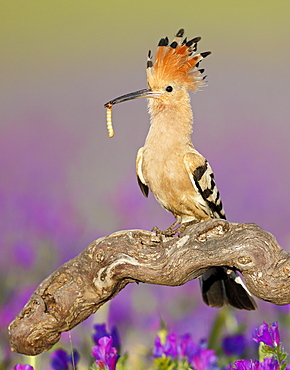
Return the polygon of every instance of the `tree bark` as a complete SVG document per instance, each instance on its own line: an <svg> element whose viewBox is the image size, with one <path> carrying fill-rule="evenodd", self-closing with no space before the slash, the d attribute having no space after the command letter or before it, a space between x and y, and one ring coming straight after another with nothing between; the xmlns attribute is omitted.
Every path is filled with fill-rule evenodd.
<svg viewBox="0 0 290 370"><path fill-rule="evenodd" d="M265 231L255 224L239 224L217 219L205 221L188 227L180 237L164 237L148 231L138 230L120 231L94 241L80 254L60 267L41 283L20 313L10 325L9 330L11 350L28 355L37 355L49 349L60 339L61 333L74 327L94 313L106 302L113 298L129 283L138 282L171 286L178 286L199 277L211 266L227 266L236 268L241 272L250 292L258 298L279 305L290 304L290 254L281 248L272 234Z"/></svg>

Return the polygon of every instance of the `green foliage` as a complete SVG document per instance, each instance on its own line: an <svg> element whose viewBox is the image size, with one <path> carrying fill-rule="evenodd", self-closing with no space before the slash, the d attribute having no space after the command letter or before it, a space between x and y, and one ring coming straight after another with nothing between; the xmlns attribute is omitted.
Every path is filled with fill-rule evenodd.
<svg viewBox="0 0 290 370"><path fill-rule="evenodd" d="M116 366L116 370L127 370L128 368L128 360L129 356L128 353L124 353L119 359Z"/></svg>
<svg viewBox="0 0 290 370"><path fill-rule="evenodd" d="M192 368L188 363L186 360L186 359L178 361L179 360L173 360L169 357L162 357L154 359L154 366L152 370L192 370Z"/></svg>
<svg viewBox="0 0 290 370"><path fill-rule="evenodd" d="M286 360L288 355L284 350L280 343L277 347L271 347L261 342L259 346L259 361L261 362L266 358L276 358L279 364L279 370L285 370L287 366L287 362L284 360Z"/></svg>

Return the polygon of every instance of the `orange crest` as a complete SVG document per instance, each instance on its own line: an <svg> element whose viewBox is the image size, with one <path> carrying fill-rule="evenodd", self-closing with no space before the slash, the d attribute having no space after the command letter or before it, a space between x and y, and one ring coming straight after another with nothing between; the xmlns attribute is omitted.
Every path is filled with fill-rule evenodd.
<svg viewBox="0 0 290 370"><path fill-rule="evenodd" d="M168 38L162 38L158 45L154 66L152 60L151 53L149 50L147 66L147 78L149 88L164 82L174 82L183 84L189 90L196 90L203 85L205 76L202 76L204 69L198 69L199 63L202 59L209 55L212 52L205 52L198 54L195 53L197 49L197 43L202 38L198 37L194 38L188 41L186 38L182 41L184 30L180 29L177 33L174 40L170 45Z"/></svg>

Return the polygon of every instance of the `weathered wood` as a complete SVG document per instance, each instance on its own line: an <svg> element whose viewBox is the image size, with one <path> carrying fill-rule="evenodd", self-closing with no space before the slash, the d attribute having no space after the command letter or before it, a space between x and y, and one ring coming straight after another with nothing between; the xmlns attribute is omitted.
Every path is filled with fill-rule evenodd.
<svg viewBox="0 0 290 370"><path fill-rule="evenodd" d="M80 254L60 267L40 284L21 312L9 326L10 343L12 351L30 355L36 355L51 348L60 338L62 332L71 329L95 312L106 302L118 294L128 283L137 282L162 285L177 286L199 277L208 268L214 266L225 266L234 267L241 272L250 292L258 298L279 305L290 304L290 254L279 246L274 236L254 224L238 224L215 219L196 224L187 228L181 237L160 237L151 232L139 230L120 231L93 242Z"/></svg>

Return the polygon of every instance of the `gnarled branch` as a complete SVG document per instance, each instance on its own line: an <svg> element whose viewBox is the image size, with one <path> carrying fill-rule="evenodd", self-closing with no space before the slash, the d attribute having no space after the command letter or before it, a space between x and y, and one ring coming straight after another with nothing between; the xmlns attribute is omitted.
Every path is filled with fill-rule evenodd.
<svg viewBox="0 0 290 370"><path fill-rule="evenodd" d="M181 237L160 237L151 232L139 230L120 231L93 242L80 254L60 267L41 283L21 312L9 326L10 344L13 351L29 355L36 355L51 348L60 338L62 332L71 329L95 312L106 302L118 294L128 283L137 282L162 285L177 286L199 277L208 268L214 266L225 266L234 267L242 273L248 288L252 294L261 299L279 305L290 304L290 254L279 246L274 236L254 224L244 224L230 223L224 220L214 219L188 227Z"/></svg>

